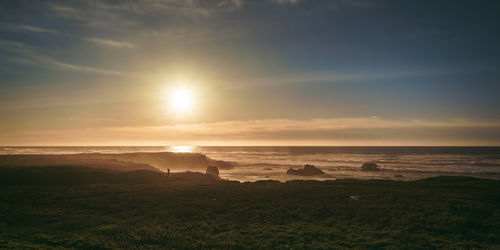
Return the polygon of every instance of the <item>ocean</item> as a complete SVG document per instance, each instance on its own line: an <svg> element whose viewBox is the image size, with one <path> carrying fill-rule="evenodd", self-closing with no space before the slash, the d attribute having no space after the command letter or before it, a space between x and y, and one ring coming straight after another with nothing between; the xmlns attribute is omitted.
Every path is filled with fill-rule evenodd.
<svg viewBox="0 0 500 250"><path fill-rule="evenodd" d="M272 179L282 181L297 179L308 179L325 180L343 178L412 180L442 175L460 175L496 179L500 179L500 147L305 147L301 146L293 147L260 147L256 146L226 147L212 147L176 146L156 147L122 146L120 147L0 147L0 154L64 154L87 153L118 153L141 152L188 152L204 154L213 159L234 162L237 166L230 170L221 170L221 177L232 180L245 181L252 181ZM287 175L285 171L291 168L300 168L306 164L311 164L323 170L327 174L322 177L303 177ZM361 164L372 161L381 167L383 171L368 172L360 171Z"/></svg>

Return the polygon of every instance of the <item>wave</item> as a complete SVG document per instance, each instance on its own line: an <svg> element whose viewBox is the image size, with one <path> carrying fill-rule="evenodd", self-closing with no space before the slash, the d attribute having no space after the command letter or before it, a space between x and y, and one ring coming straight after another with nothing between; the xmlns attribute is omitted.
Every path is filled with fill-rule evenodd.
<svg viewBox="0 0 500 250"><path fill-rule="evenodd" d="M310 164L314 165L324 170L344 177L361 178L391 178L397 173L413 178L444 174L456 175L497 176L500 171L500 147L191 147L193 153L205 155L210 159L232 163L233 169L226 168L222 169L222 175L226 174L244 180L246 175L255 178L270 179L286 179L283 169ZM92 154L99 153L104 154L167 153L171 150L169 146L136 147L7 147L0 147L0 155L29 154L47 155L78 154L83 153ZM384 169L379 173L362 173L358 170L364 162L373 162L378 164ZM165 166L160 159L154 159L148 158L146 164L155 164Z"/></svg>

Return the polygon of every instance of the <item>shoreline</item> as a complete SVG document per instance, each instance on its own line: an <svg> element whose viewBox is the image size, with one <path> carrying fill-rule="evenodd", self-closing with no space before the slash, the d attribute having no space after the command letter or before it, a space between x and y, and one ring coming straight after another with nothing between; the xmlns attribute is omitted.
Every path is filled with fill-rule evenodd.
<svg viewBox="0 0 500 250"><path fill-rule="evenodd" d="M169 169L173 172L181 172L185 171L204 172L207 166L213 166L217 167L222 178L243 182L273 179L282 182L290 180L316 180L320 181L336 179L358 179L362 180L379 179L385 179L410 181L440 176L464 176L500 180L500 173L494 167L489 173L487 168L481 172L465 169L460 171L443 169L439 170L430 170L418 167L408 167L401 169L391 169L382 165L380 171L361 171L360 166L343 166L315 165L319 169L324 171L325 175L313 176L286 175L287 169L303 167L298 165L271 163L249 163L219 160L215 160L203 154L195 153L151 152L138 152L134 153L89 153L67 154L20 154L0 155L0 166L62 166L84 166L88 167L110 169L114 171L127 171L143 169L165 171Z"/></svg>
<svg viewBox="0 0 500 250"><path fill-rule="evenodd" d="M203 174L197 167L188 171L174 170L169 174L147 164L123 160L101 157L91 159L76 155L59 158L52 156L20 156L0 157L0 199L0 248L84 248L88 249L133 248L291 248L492 248L500 246L500 213L499 200L500 180L458 176L441 176L409 181L397 180L361 180L352 178L329 180L290 180L283 182L275 180L260 180L249 182L224 180L215 167ZM167 162L176 160L179 155L160 154ZM206 165L206 157L193 157ZM142 161L153 161L159 158L155 155ZM193 156L185 153L182 157Z"/></svg>

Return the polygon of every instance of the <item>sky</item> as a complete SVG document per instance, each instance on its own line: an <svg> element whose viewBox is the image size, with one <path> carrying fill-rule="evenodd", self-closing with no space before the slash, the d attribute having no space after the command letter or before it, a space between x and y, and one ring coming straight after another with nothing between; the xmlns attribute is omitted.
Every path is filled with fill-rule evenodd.
<svg viewBox="0 0 500 250"><path fill-rule="evenodd" d="M0 145L333 145L500 145L500 2L486 0L481 1L315 0L88 0L70 1L5 0L0 2ZM180 88L189 92L191 106L188 110L175 110L170 103L171 93Z"/></svg>

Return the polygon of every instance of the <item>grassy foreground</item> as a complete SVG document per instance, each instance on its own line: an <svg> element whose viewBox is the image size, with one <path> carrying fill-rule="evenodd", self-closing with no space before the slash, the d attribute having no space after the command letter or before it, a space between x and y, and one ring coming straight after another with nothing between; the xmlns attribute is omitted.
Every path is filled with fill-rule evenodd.
<svg viewBox="0 0 500 250"><path fill-rule="evenodd" d="M412 182L343 180L319 182L315 181L295 181L284 183L265 181L253 183L242 183L204 180L190 181L173 178L165 184L162 178L150 178L142 173L143 182L128 180L112 182L106 179L100 183L76 183L10 184L0 184L0 248L153 248L380 248L496 248L500 246L500 182L462 177L441 177Z"/></svg>

